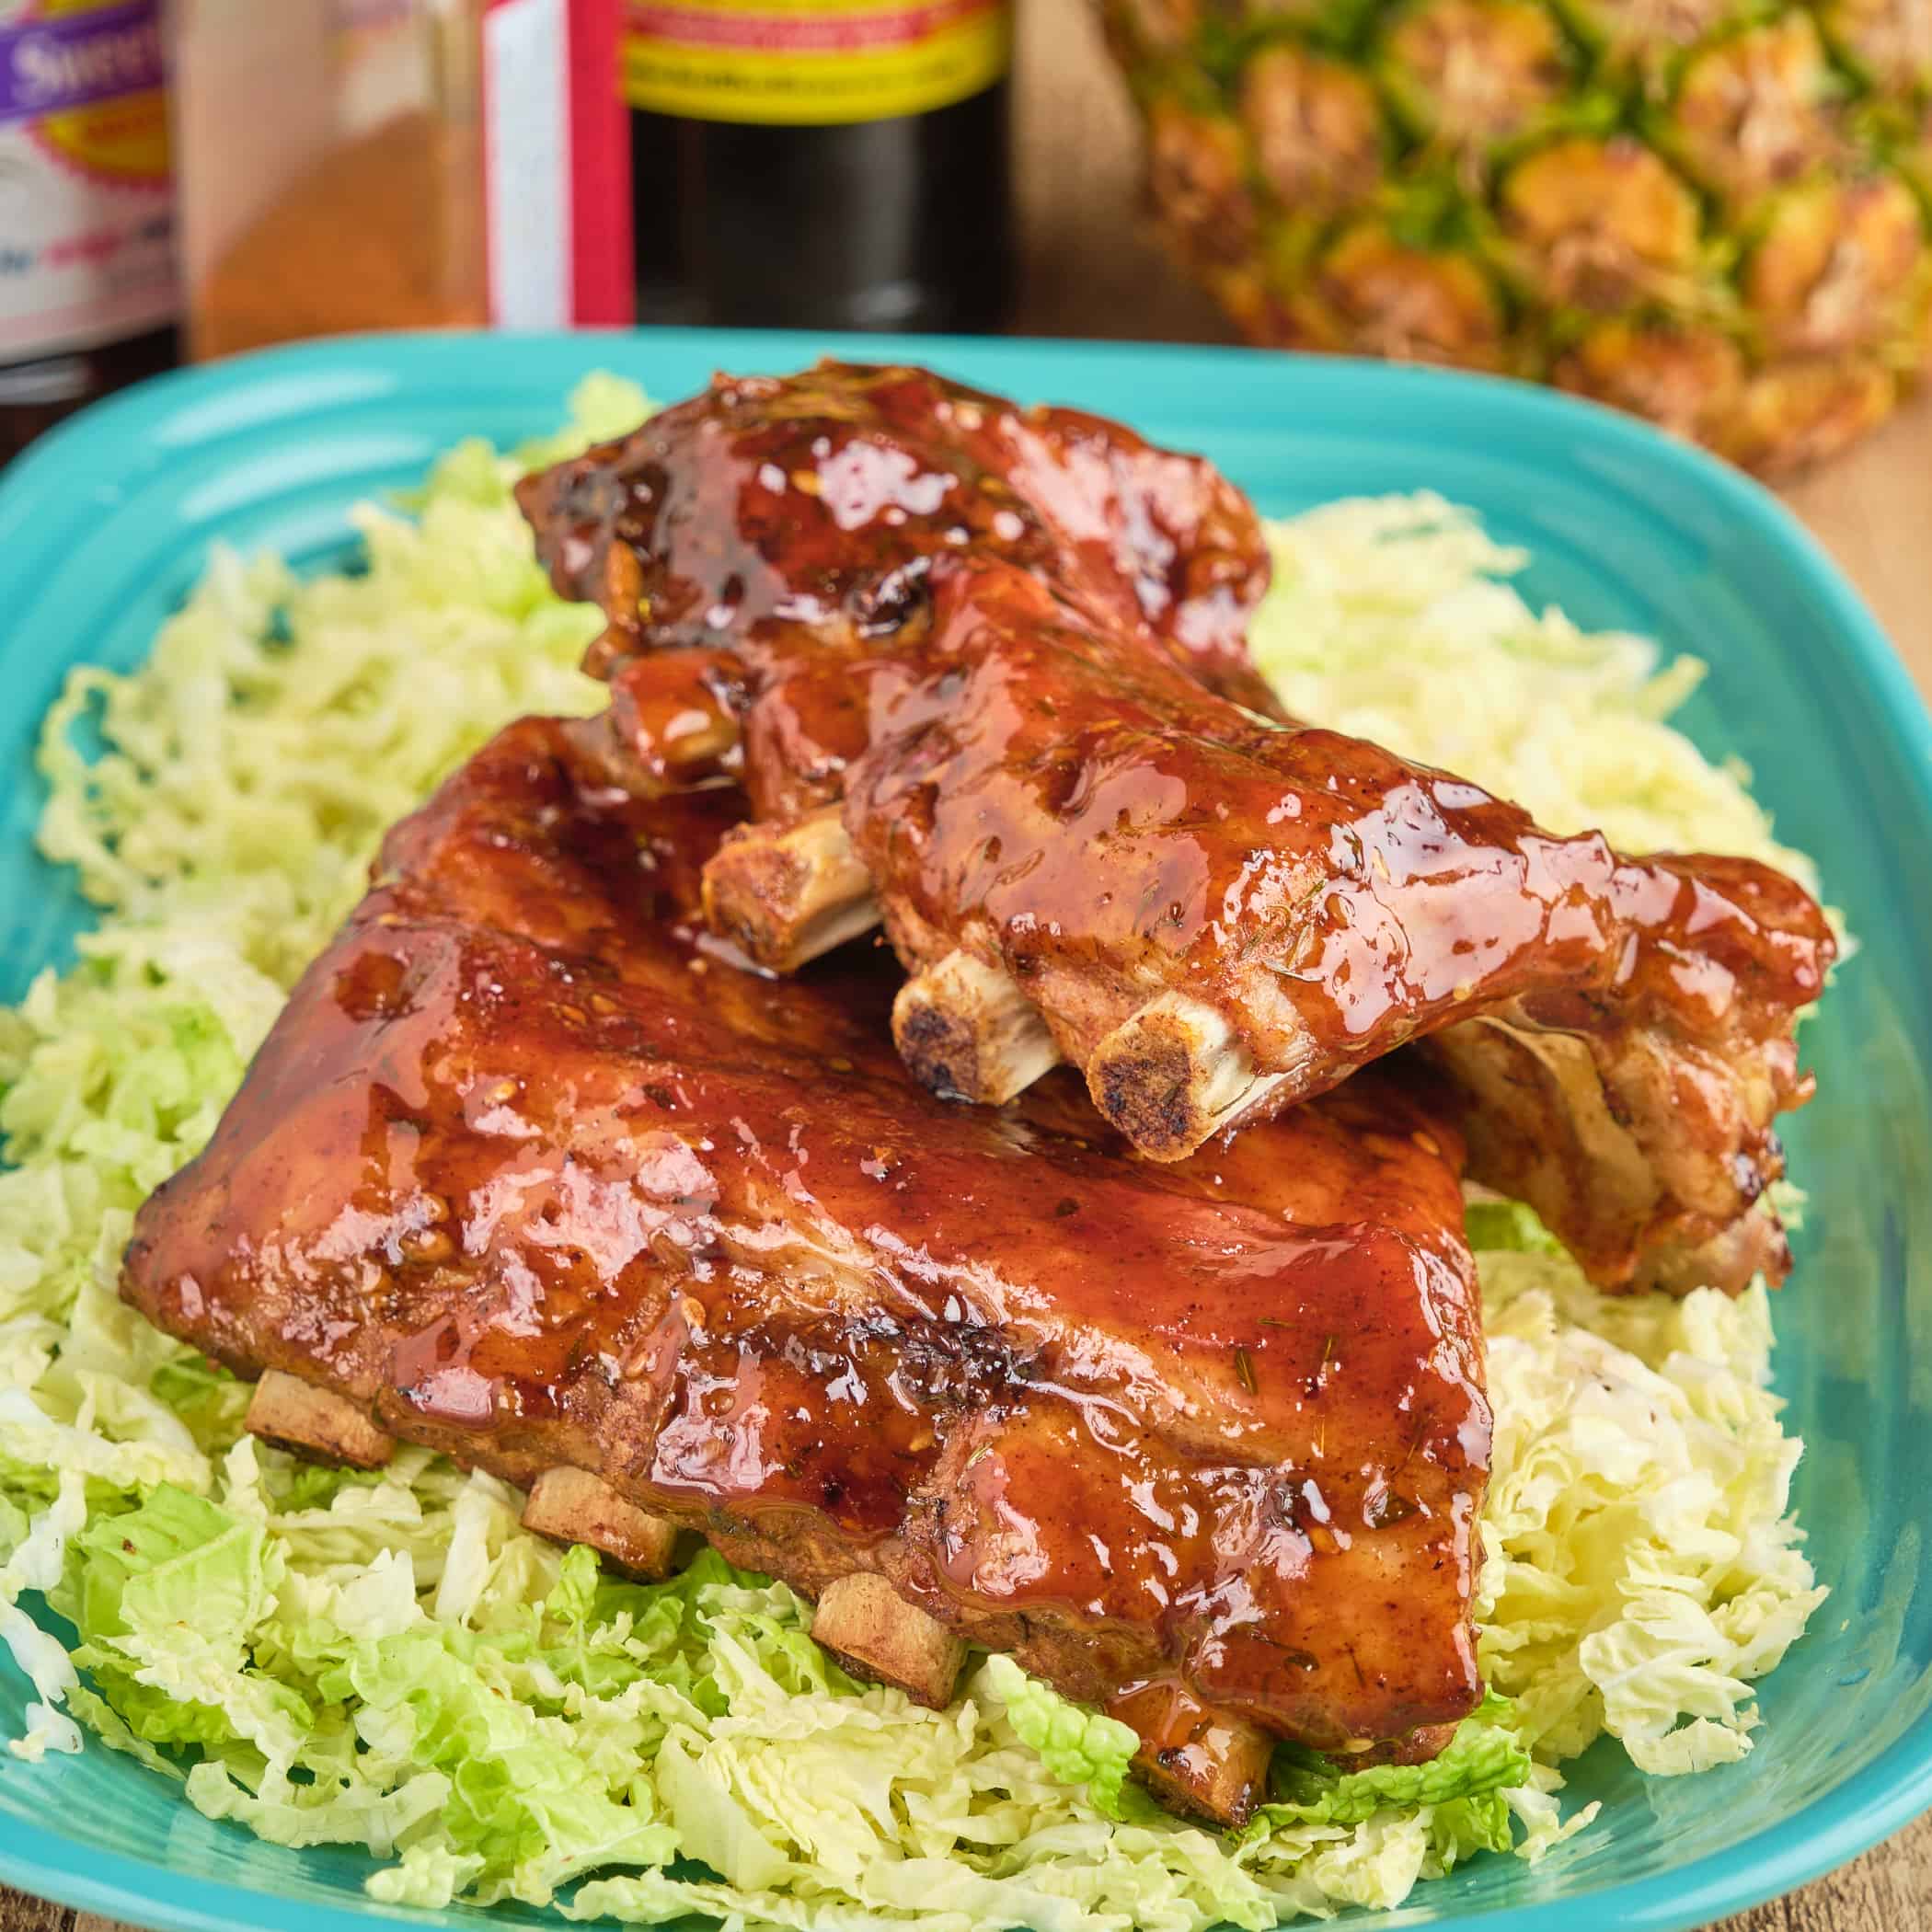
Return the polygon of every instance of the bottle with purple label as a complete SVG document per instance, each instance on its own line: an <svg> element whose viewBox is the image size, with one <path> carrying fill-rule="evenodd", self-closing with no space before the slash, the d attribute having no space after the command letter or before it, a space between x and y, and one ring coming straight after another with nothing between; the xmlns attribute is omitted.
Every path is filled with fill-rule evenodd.
<svg viewBox="0 0 1932 1932"><path fill-rule="evenodd" d="M0 0L0 461L57 420L101 393L168 366L176 360L175 321L178 302L160 0Z"/></svg>

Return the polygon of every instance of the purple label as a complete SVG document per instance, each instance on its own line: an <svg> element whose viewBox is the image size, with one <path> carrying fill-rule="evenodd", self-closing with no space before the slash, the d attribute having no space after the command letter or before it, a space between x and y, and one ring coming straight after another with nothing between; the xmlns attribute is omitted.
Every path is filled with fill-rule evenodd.
<svg viewBox="0 0 1932 1932"><path fill-rule="evenodd" d="M164 68L157 0L125 0L83 14L35 20L0 30L0 124L31 119L155 88L163 83Z"/></svg>

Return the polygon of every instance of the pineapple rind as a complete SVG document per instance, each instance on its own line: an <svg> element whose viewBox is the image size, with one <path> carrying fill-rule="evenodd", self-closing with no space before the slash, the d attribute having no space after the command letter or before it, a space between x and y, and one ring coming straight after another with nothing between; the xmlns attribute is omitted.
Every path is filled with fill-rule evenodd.
<svg viewBox="0 0 1932 1932"><path fill-rule="evenodd" d="M1783 471L1832 454L1883 419L1932 360L1932 0L1099 0L1110 41L1151 131L1151 202L1168 245L1254 341L1441 362L1543 379L1641 413L1761 471Z"/></svg>

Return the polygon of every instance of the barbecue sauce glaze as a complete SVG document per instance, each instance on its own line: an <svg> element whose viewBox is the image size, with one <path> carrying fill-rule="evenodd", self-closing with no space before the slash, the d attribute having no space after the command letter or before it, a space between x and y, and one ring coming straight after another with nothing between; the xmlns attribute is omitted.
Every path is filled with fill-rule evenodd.
<svg viewBox="0 0 1932 1932"><path fill-rule="evenodd" d="M1789 1267L1776 1217L1749 1212L1784 1165L1772 1118L1811 1094L1797 1066L1793 1016L1817 995L1835 949L1823 912L1795 881L1758 862L1707 856L1626 861L1597 834L1557 838L1479 787L1342 734L1288 724L1248 660L1244 631L1269 572L1254 512L1211 467L1093 417L1009 404L911 368L825 366L786 379L731 380L523 487L523 501L559 591L601 601L611 622L590 662L613 676L640 757L650 756L653 690L703 682L712 740L764 821L835 803L909 972L961 949L1016 982L1109 1116L1160 1156L1164 1089L1151 1063L1094 1064L1107 1037L1167 988L1212 1007L1273 1087L1271 1109L1316 1094L1403 1043L1480 1013L1502 1023L1432 1045L1465 1087L1476 1178L1535 1204L1603 1286L1743 1284Z"/></svg>
<svg viewBox="0 0 1932 1932"><path fill-rule="evenodd" d="M799 983L737 972L677 926L706 838L742 805L727 791L642 802L616 784L593 727L530 719L508 731L386 843L376 890L299 986L206 1152L143 1209L128 1257L126 1293L155 1319L247 1374L279 1366L351 1396L389 1429L523 1483L558 1461L596 1469L630 1499L701 1530L729 1555L808 1590L867 1567L974 1640L1010 1650L1071 1695L1146 1715L1145 1685L1179 1685L1206 1705L1328 1750L1400 1737L1466 1714L1479 1694L1468 1614L1489 1427L1453 1130L1375 1075L1194 1161L1159 1168L1108 1145L1075 1084L1056 1079L1007 1110L950 1107L912 1087L885 1041L882 981L849 957Z"/></svg>

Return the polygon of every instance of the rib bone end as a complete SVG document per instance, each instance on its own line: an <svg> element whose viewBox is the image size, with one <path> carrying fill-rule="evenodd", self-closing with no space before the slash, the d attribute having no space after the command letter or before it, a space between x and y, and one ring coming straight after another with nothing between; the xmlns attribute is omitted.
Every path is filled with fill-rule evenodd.
<svg viewBox="0 0 1932 1932"><path fill-rule="evenodd" d="M246 1416L245 1428L258 1437L305 1458L372 1470L388 1464L395 1448L394 1440L378 1429L358 1407L339 1395L307 1384L283 1371L268 1370L256 1384Z"/></svg>
<svg viewBox="0 0 1932 1932"><path fill-rule="evenodd" d="M629 1575L646 1580L661 1578L670 1570L676 1536L675 1525L624 1499L608 1484L590 1472L572 1466L558 1466L542 1473L532 1486L520 1520L524 1529L559 1542L591 1546Z"/></svg>
<svg viewBox="0 0 1932 1932"><path fill-rule="evenodd" d="M705 917L714 932L740 947L755 963L785 974L869 929L881 916L868 877L842 823L837 807L828 807L784 827L757 824L742 828L707 862L702 878Z"/></svg>
<svg viewBox="0 0 1932 1932"><path fill-rule="evenodd" d="M1386 1765L1409 1765L1429 1762L1446 1749L1453 1741L1457 1726L1453 1723L1421 1726L1401 1738L1367 1744L1365 1748L1348 1752L1327 1754L1349 1771Z"/></svg>
<svg viewBox="0 0 1932 1932"><path fill-rule="evenodd" d="M1220 1011L1182 993L1168 992L1149 1002L1098 1043L1086 1071L1094 1105L1144 1156L1165 1162L1185 1158L1217 1133L1234 1126L1259 1109L1288 1075L1260 1073Z"/></svg>
<svg viewBox="0 0 1932 1932"><path fill-rule="evenodd" d="M834 1581L820 1595L811 1632L813 1639L857 1675L898 1687L914 1702L938 1710L950 1704L965 1652L964 1644L935 1618L901 1597L882 1577L868 1572L855 1572Z"/></svg>
<svg viewBox="0 0 1932 1932"><path fill-rule="evenodd" d="M1275 1742L1271 1736L1243 1719L1210 1709L1176 1685L1156 1685L1111 1701L1108 1714L1131 1724L1144 1740L1133 1762L1137 1775L1165 1805L1231 1828L1244 1824L1264 1795Z"/></svg>
<svg viewBox="0 0 1932 1932"><path fill-rule="evenodd" d="M993 1105L1004 1104L1041 1076L1057 1062L1058 1054L1044 1022L1010 974L957 949L906 982L894 1000L891 1023L896 1046L910 1073L929 1090Z"/></svg>

